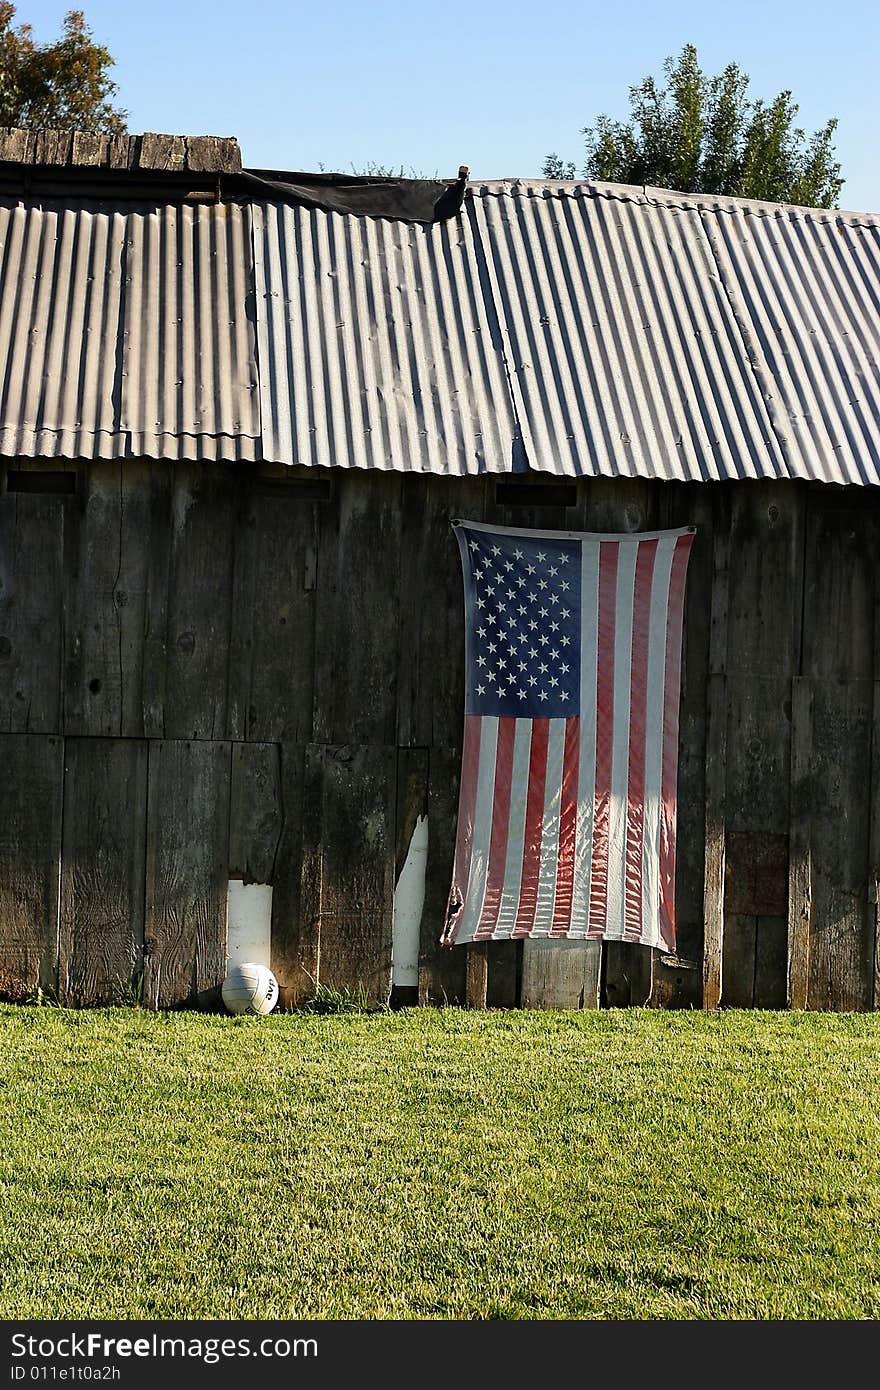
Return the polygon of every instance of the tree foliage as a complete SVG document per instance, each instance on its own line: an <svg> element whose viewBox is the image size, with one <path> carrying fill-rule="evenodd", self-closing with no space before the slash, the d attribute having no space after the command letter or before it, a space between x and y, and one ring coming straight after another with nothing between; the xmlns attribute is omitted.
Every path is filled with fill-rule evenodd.
<svg viewBox="0 0 880 1390"><path fill-rule="evenodd" d="M93 132L121 133L126 130L126 112L111 103L118 87L107 74L114 61L107 48L94 42L82 11L71 10L64 16L62 36L53 43L38 44L34 40L31 26L25 23L14 28L15 6L7 0L0 0L0 125L33 129L74 129Z"/></svg>
<svg viewBox="0 0 880 1390"><path fill-rule="evenodd" d="M838 122L832 118L809 138L794 122L799 108L785 89L771 103L747 96L749 78L732 62L718 76L707 78L700 67L696 47L687 44L678 56L664 62L665 87L649 76L630 90L630 119L622 123L600 114L593 126L582 129L587 142L584 177L601 181L653 185L682 191L736 196L819 207L833 207L844 183L831 141ZM548 178L574 178L576 168L553 153L546 158L542 173Z"/></svg>

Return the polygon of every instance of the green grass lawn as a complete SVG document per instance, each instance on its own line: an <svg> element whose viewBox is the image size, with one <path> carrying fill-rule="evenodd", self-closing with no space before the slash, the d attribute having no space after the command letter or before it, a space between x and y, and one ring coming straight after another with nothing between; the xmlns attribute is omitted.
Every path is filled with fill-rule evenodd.
<svg viewBox="0 0 880 1390"><path fill-rule="evenodd" d="M142 1319L875 1319L880 1317L880 1015L617 1011L561 1013L436 1010L240 1019L195 1014L0 1006L0 1317Z"/></svg>

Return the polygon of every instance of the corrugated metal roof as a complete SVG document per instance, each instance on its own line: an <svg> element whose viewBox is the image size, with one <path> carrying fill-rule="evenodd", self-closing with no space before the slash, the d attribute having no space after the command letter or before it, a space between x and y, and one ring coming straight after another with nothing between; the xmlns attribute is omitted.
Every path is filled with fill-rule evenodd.
<svg viewBox="0 0 880 1390"><path fill-rule="evenodd" d="M71 457L252 458L258 455L260 422L255 350L252 241L249 208L235 205L172 205L142 208L128 204L18 203L0 200L0 361L6 364L0 380L0 447L4 453Z"/></svg>
<svg viewBox="0 0 880 1390"><path fill-rule="evenodd" d="M553 472L692 479L792 477L859 483L880 483L880 218L598 184L506 181L473 185L461 216L431 226L268 203L149 207L126 204L0 202L0 450L5 454L241 459L461 474L525 467Z"/></svg>

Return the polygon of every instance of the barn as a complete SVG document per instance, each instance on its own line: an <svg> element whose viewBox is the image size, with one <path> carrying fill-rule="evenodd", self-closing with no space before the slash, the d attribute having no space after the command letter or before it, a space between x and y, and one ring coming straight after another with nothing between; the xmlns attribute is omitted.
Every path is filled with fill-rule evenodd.
<svg viewBox="0 0 880 1390"><path fill-rule="evenodd" d="M136 1000L151 1008L216 1007L230 949L265 954L291 1007L322 982L381 1002L562 1007L618 1006L873 1009L880 998L880 657L880 217L580 182L363 179L243 169L235 140L3 130L0 143L0 990L9 1000L48 996L75 1007ZM673 956L628 943L504 942L440 949L455 834L463 708L463 613L454 517L525 527L620 532L695 526L685 605L678 784L677 947Z"/></svg>

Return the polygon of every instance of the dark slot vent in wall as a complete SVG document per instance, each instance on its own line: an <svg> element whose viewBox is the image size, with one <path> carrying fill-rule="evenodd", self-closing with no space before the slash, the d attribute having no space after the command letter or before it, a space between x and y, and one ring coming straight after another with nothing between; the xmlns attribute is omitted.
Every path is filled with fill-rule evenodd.
<svg viewBox="0 0 880 1390"><path fill-rule="evenodd" d="M331 496L331 479L280 479L258 478L253 481L252 487L253 495L258 496L283 499L294 502L329 501Z"/></svg>
<svg viewBox="0 0 880 1390"><path fill-rule="evenodd" d="M37 494L71 495L76 492L77 474L73 471L38 471L8 470L6 482L6 492Z"/></svg>
<svg viewBox="0 0 880 1390"><path fill-rule="evenodd" d="M534 483L504 481L496 483L496 503L501 505L539 507L567 507L576 505L577 497L577 486L575 482Z"/></svg>

